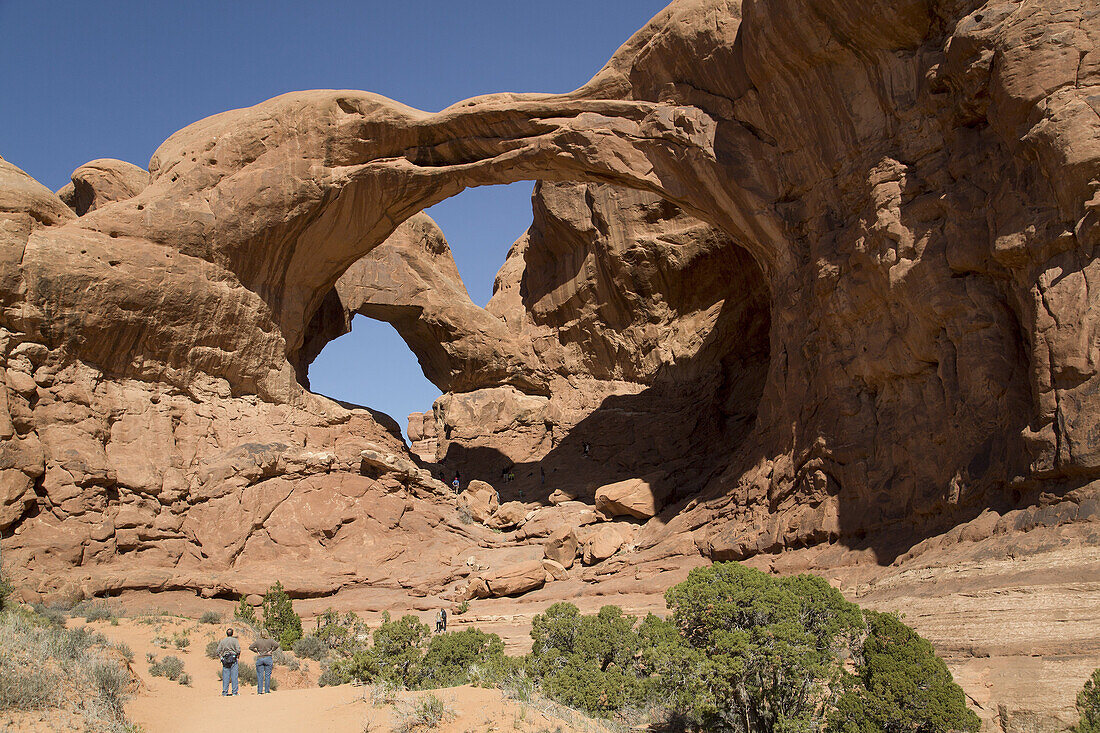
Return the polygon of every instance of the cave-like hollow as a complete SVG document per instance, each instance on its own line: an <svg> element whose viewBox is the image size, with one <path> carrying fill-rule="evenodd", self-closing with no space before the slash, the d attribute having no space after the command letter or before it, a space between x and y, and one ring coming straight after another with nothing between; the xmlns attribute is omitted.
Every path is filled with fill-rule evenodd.
<svg viewBox="0 0 1100 733"><path fill-rule="evenodd" d="M485 309L470 301L442 231L423 213L410 217L383 243L350 266L315 311L295 363L302 385L308 387L308 368L327 343L349 332L355 314L390 323L417 357L426 377L444 393L421 425L410 428L415 450L426 467L448 482L453 475L490 482L505 500L547 502L555 489L589 501L599 486L628 478L646 478L670 507L696 495L731 459L752 433L769 369L771 292L760 266L732 237L654 194L597 182L537 182L532 196L533 224L513 245L496 278L493 297Z"/></svg>

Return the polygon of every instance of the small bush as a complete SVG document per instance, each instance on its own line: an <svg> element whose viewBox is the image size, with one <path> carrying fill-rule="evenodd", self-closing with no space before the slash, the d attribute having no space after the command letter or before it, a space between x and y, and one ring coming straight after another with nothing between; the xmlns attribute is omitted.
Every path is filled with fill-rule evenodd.
<svg viewBox="0 0 1100 733"><path fill-rule="evenodd" d="M121 709L125 690L131 681L128 672L117 664L99 659L91 665L90 675L93 686L101 700L112 708Z"/></svg>
<svg viewBox="0 0 1100 733"><path fill-rule="evenodd" d="M463 600L454 611L454 615L462 615L469 611L470 605L468 600Z"/></svg>
<svg viewBox="0 0 1100 733"><path fill-rule="evenodd" d="M134 660L134 654L129 645L124 642L118 642L113 645L120 653L127 663L132 663Z"/></svg>
<svg viewBox="0 0 1100 733"><path fill-rule="evenodd" d="M297 671L301 666L298 659L284 652L280 649L275 649L273 652L273 661L276 666L282 666L292 671Z"/></svg>
<svg viewBox="0 0 1100 733"><path fill-rule="evenodd" d="M173 636L173 643L176 648L181 650L187 648L190 644L190 639L189 635L186 631L184 632L178 633Z"/></svg>
<svg viewBox="0 0 1100 733"><path fill-rule="evenodd" d="M90 604L83 608L83 615L86 622L92 622L105 620L110 621L116 620L116 616L106 604Z"/></svg>
<svg viewBox="0 0 1100 733"><path fill-rule="evenodd" d="M454 717L455 712L439 698L433 694L429 694L417 701L411 701L403 703L395 710L396 721L393 729L394 733L410 733L417 730L426 729L430 730L438 727L441 723Z"/></svg>
<svg viewBox="0 0 1100 733"><path fill-rule="evenodd" d="M187 672L182 672L179 676L176 681L180 684L186 686L191 686L192 681L190 676Z"/></svg>
<svg viewBox="0 0 1100 733"><path fill-rule="evenodd" d="M11 709L19 710L52 707L59 705L61 701L61 677L55 673L39 667L18 665L12 660L0 658L0 710Z"/></svg>
<svg viewBox="0 0 1100 733"><path fill-rule="evenodd" d="M504 656L504 644L496 634L486 634L477 629L471 629L440 634L433 637L423 658L418 665L416 684L425 689L457 686L469 683L471 668L485 669Z"/></svg>
<svg viewBox="0 0 1100 733"><path fill-rule="evenodd" d="M156 658L156 655L152 652L147 652L146 654L146 658L147 662L151 664L151 663L155 662Z"/></svg>
<svg viewBox="0 0 1100 733"><path fill-rule="evenodd" d="M245 596L241 596L234 612L234 618L238 619L256 629L260 625L254 609L247 602Z"/></svg>
<svg viewBox="0 0 1100 733"><path fill-rule="evenodd" d="M343 685L345 681L339 673L330 666L323 668L318 680L319 687L334 686Z"/></svg>
<svg viewBox="0 0 1100 733"><path fill-rule="evenodd" d="M169 655L165 657L161 660L150 665L149 669L149 673L154 676L159 676L174 681L179 681L180 676L184 673L184 663L177 657Z"/></svg>
<svg viewBox="0 0 1100 733"><path fill-rule="evenodd" d="M50 624L57 627L64 627L66 623L67 618L64 612L59 609L45 606L44 604L39 603L32 606L33 610Z"/></svg>
<svg viewBox="0 0 1100 733"><path fill-rule="evenodd" d="M216 625L222 623L222 615L219 613L212 610L208 610L203 613L199 619L199 623Z"/></svg>
<svg viewBox="0 0 1100 733"><path fill-rule="evenodd" d="M378 707L395 704L399 688L391 682L385 681L381 681L370 686L369 695L369 699L372 705Z"/></svg>
<svg viewBox="0 0 1100 733"><path fill-rule="evenodd" d="M320 660L328 654L328 647L318 637L311 635L307 635L293 643L293 653L299 657Z"/></svg>
<svg viewBox="0 0 1100 733"><path fill-rule="evenodd" d="M205 656L211 659L218 659L218 654L217 650L219 645L219 641L215 639L208 642L205 647L204 652Z"/></svg>

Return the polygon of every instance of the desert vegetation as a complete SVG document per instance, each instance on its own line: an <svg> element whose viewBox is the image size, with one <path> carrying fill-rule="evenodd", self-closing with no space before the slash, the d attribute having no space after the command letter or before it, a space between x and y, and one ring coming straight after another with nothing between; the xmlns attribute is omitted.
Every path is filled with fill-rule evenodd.
<svg viewBox="0 0 1100 733"><path fill-rule="evenodd" d="M263 596L261 604L261 616L257 616L255 609L248 603L245 597L240 598L234 613L234 619L248 625L255 631L263 630L273 639L279 642L282 649L289 652L297 641L302 638L302 625L300 616L293 610L292 602L279 580ZM209 623L217 623L213 621L203 621Z"/></svg>
<svg viewBox="0 0 1100 733"><path fill-rule="evenodd" d="M506 656L500 637L472 628L435 635L416 616L386 617L371 633L355 614L323 613L313 633L294 644L297 655L322 661L321 685L367 682L386 689L437 689L466 684L501 687L516 699L529 700L537 695L586 714L630 725L657 724L669 729L770 733L774 731L820 731L828 733L870 733L874 731L978 731L979 721L931 645L896 616L861 609L817 576L773 577L733 562L693 570L687 580L667 591L668 619L651 614L640 620L611 605L587 616L571 603L557 603L533 619L531 653L522 658Z"/></svg>
<svg viewBox="0 0 1100 733"><path fill-rule="evenodd" d="M135 730L123 713L123 702L133 682L129 664L134 655L128 647L111 645L104 636L85 627L65 629L62 616L56 610L44 613L33 608L8 602L10 587L0 576L0 710L6 721L19 726L26 716L34 714L44 720L80 720L86 730L125 733Z"/></svg>
<svg viewBox="0 0 1100 733"><path fill-rule="evenodd" d="M1074 733L1100 733L1100 669L1096 669L1077 696L1077 708L1080 718Z"/></svg>

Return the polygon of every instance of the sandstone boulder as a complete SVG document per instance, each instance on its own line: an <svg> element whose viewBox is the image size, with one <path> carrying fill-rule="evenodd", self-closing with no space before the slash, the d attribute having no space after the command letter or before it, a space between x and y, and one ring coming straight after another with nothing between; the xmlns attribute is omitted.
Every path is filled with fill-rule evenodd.
<svg viewBox="0 0 1100 733"><path fill-rule="evenodd" d="M551 504L556 505L575 500L579 497L573 492L560 489L556 489L548 495L548 500Z"/></svg>
<svg viewBox="0 0 1100 733"><path fill-rule="evenodd" d="M485 590L481 591L481 584L475 584L479 592L486 592L488 597L501 597L519 595L542 587L546 580L546 571L541 560L531 560L502 568L496 571L491 571L482 575L479 580L484 584Z"/></svg>
<svg viewBox="0 0 1100 733"><path fill-rule="evenodd" d="M646 519L656 516L660 509L661 503L649 481L637 477L598 487L595 497L597 510L611 516L630 516L640 519Z"/></svg>
<svg viewBox="0 0 1100 733"><path fill-rule="evenodd" d="M517 501L511 501L500 505L489 518L485 523L489 527L503 530L512 529L521 525L526 519L528 512L528 508L524 503Z"/></svg>
<svg viewBox="0 0 1100 733"><path fill-rule="evenodd" d="M546 558L542 561L543 567L552 580L564 580L568 579L568 573L566 568L562 564L552 559Z"/></svg>
<svg viewBox="0 0 1100 733"><path fill-rule="evenodd" d="M587 565L591 565L612 557L622 546L626 539L621 529L613 524L605 524L595 529L584 543L583 550L583 562Z"/></svg>
<svg viewBox="0 0 1100 733"><path fill-rule="evenodd" d="M489 483L479 480L472 480L458 498L458 506L462 509L466 510L475 521L483 523L487 522L495 511L499 508L499 498L495 489Z"/></svg>
<svg viewBox="0 0 1100 733"><path fill-rule="evenodd" d="M575 529L569 526L563 526L554 530L543 545L545 558L554 561L567 569L572 567L577 555L579 544Z"/></svg>

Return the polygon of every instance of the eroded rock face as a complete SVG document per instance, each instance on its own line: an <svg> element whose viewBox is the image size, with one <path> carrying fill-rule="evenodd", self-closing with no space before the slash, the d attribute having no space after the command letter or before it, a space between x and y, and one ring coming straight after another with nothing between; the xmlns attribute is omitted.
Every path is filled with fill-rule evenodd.
<svg viewBox="0 0 1100 733"><path fill-rule="evenodd" d="M72 173L71 182L57 192L60 199L79 216L112 202L126 200L136 195L148 185L150 178L148 171L125 161L110 159L97 159L81 166Z"/></svg>
<svg viewBox="0 0 1100 733"><path fill-rule="evenodd" d="M557 492L591 501L598 487L623 480L667 475L668 505L645 525L588 524L579 582L614 583L660 575L705 557L782 562L781 551L819 550L817 569L898 561L895 580L878 578L882 602L906 602L888 591L941 538L941 569L961 550L945 538L1004 530L974 543L1006 557L1053 556L1037 536L1090 543L1100 459L1095 245L1100 244L1100 16L1081 3L883 2L677 0L625 44L590 83L566 95L492 95L430 115L362 91L302 91L202 120L170 137L153 156L148 176L114 189L82 172L94 195L82 217L13 165L0 161L0 511L4 551L26 598L143 588L190 588L209 594L258 593L282 560L284 584L306 596L358 582L420 595L519 593L546 583L542 543L556 521L534 515L505 537L459 521L451 497L412 460L383 417L316 398L302 386L310 357L360 312L395 324L445 394L433 407L435 458L469 478L517 477L499 486L504 499L540 502ZM416 212L469 186L539 178L532 228L513 248L488 309L468 303L439 230ZM1064 553L1058 568L1093 581L1096 563L1085 553ZM468 556L493 554L473 582Z"/></svg>

